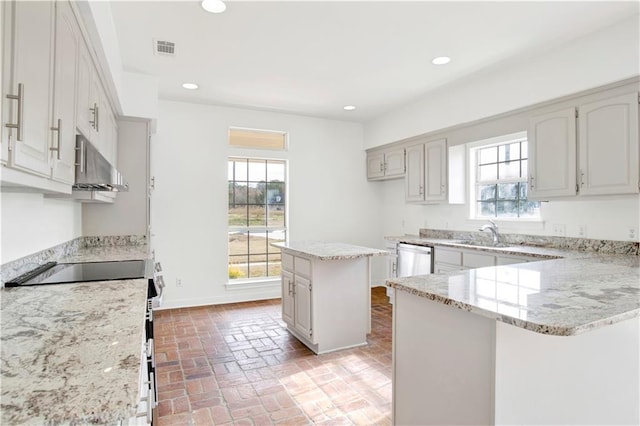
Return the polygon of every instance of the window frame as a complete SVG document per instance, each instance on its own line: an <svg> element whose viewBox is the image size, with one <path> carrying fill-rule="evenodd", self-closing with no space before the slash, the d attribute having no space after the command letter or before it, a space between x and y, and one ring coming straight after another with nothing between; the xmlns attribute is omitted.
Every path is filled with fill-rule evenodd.
<svg viewBox="0 0 640 426"><path fill-rule="evenodd" d="M481 149L495 147L520 142L528 142L527 131L513 133L486 139L467 144L467 171L469 174L468 184L469 188L467 200L469 203L468 215L470 220L479 221L485 221L489 220L521 223L530 222L542 222L542 213L539 207L537 216L497 216L498 189L497 184L522 183L528 185L527 175L516 178L499 179L498 173L494 179L479 182L479 153ZM480 185L492 185L496 185L496 194L494 200L496 207L496 216L480 216L478 210L478 189ZM495 165L497 174L500 162L498 153L495 163L489 163ZM520 188L518 184L516 202L519 202ZM521 168L523 158L517 158ZM535 201L527 199L527 201L537 202ZM528 153L526 159L528 162Z"/></svg>
<svg viewBox="0 0 640 426"><path fill-rule="evenodd" d="M271 227L266 221L265 226L251 226L248 222L246 226L233 226L229 224L229 217L230 213L229 204L229 198L227 198L227 269L231 264L232 256L229 241L229 237L232 232L242 232L248 235L252 232L264 233L267 234L267 252L257 254L267 256L267 269L270 252L269 254L269 248L268 233L274 231L283 231L285 244L289 239L289 164L288 159L258 156L249 153L235 154L230 153L227 158L227 185L228 191L230 182L238 182L235 180L229 180L229 162L236 160L257 161L265 161L265 179L268 161L275 162L284 164L284 221L283 226ZM280 280L280 274L275 275L268 275L257 277L227 278L227 285L232 286L241 285L244 289L252 285L264 283L269 284ZM250 256L254 255L250 252L250 245L248 241L247 248L248 271L250 276ZM267 217L269 203L265 200L264 204L259 204L265 206L265 220ZM254 204L248 203L248 198L244 204L247 206ZM247 179L245 182L249 183L249 177L247 172Z"/></svg>

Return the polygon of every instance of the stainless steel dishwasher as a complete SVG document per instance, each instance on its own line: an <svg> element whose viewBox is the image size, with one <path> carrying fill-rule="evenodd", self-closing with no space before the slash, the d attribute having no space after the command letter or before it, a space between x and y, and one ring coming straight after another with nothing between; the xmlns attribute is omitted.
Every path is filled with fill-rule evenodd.
<svg viewBox="0 0 640 426"><path fill-rule="evenodd" d="M397 248L398 260L397 273L399 277L428 274L432 274L432 248L430 247L405 243L399 243Z"/></svg>

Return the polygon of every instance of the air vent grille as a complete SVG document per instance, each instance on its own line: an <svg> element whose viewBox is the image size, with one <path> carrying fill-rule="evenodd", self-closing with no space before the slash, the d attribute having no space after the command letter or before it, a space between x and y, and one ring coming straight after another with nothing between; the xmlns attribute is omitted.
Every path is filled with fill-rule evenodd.
<svg viewBox="0 0 640 426"><path fill-rule="evenodd" d="M168 41L164 40L160 40L154 39L154 52L156 55L175 56L175 43Z"/></svg>

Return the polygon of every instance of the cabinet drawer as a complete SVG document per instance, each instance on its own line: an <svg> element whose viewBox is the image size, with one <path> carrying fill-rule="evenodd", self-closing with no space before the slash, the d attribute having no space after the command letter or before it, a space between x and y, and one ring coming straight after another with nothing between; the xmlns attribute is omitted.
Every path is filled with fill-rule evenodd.
<svg viewBox="0 0 640 426"><path fill-rule="evenodd" d="M299 257L295 257L294 260L294 264L295 268L294 268L296 275L303 275L309 277L311 276L311 262L307 259Z"/></svg>
<svg viewBox="0 0 640 426"><path fill-rule="evenodd" d="M496 265L500 266L501 265L509 265L514 264L525 263L529 261L528 258L522 257L513 257L500 256L496 257Z"/></svg>
<svg viewBox="0 0 640 426"><path fill-rule="evenodd" d="M439 263L446 263L456 265L462 265L462 252L457 250L452 250L436 248L434 250L434 262Z"/></svg>
<svg viewBox="0 0 640 426"><path fill-rule="evenodd" d="M282 258L281 260L282 264L282 268L288 271L293 272L294 270L294 258L292 255L282 252Z"/></svg>
<svg viewBox="0 0 640 426"><path fill-rule="evenodd" d="M473 268L477 268L491 266L495 266L495 256L486 254L464 252L462 265L466 267Z"/></svg>

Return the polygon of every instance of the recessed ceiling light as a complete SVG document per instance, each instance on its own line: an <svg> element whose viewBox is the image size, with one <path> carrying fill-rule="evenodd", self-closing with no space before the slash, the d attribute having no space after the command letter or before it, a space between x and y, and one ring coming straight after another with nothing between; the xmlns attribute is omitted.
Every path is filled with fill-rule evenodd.
<svg viewBox="0 0 640 426"><path fill-rule="evenodd" d="M181 85L183 86L182 87L189 90L193 90L198 89L199 86L197 84L193 83L185 83Z"/></svg>
<svg viewBox="0 0 640 426"><path fill-rule="evenodd" d="M437 57L432 60L432 63L436 65L441 65L448 64L451 60L451 58L446 56L440 56L442 57Z"/></svg>
<svg viewBox="0 0 640 426"><path fill-rule="evenodd" d="M211 13L221 13L225 11L226 9L226 4L221 0L203 0L201 4L203 9Z"/></svg>
<svg viewBox="0 0 640 426"><path fill-rule="evenodd" d="M348 106L344 106L343 109L347 111L352 111L356 109L356 106L352 105L346 105Z"/></svg>

